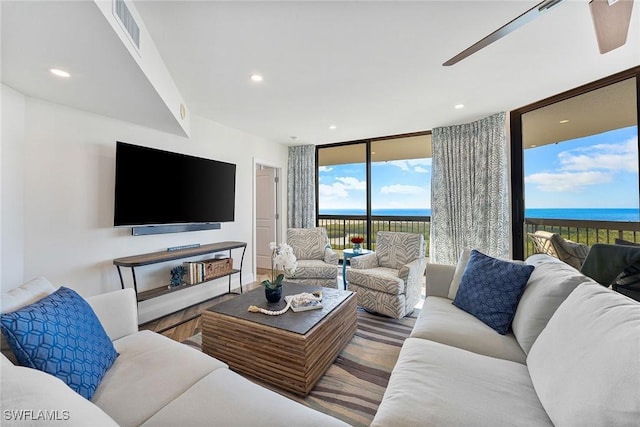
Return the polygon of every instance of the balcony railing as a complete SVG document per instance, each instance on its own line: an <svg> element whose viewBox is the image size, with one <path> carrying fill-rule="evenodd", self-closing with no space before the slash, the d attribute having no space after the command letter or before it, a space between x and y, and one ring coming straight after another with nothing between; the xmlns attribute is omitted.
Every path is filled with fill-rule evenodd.
<svg viewBox="0 0 640 427"><path fill-rule="evenodd" d="M367 227L366 216L321 215L318 216L318 225L327 229L330 241L333 248L339 250L351 247L350 237L357 235L367 237ZM409 232L423 234L427 243L426 248L426 256L428 256L430 228L430 216L413 216L409 217L387 216L372 216L372 220L371 241L365 241L363 247L370 249L375 250L375 240L377 231L386 231Z"/></svg>
<svg viewBox="0 0 640 427"><path fill-rule="evenodd" d="M582 243L590 246L596 243L603 243L614 244L616 239L621 239L636 243L640 242L640 222L634 222L600 221L555 219L525 218L525 227L526 233L542 230L559 234L564 238L575 242ZM531 239L526 238L525 257L535 253L535 248Z"/></svg>
<svg viewBox="0 0 640 427"><path fill-rule="evenodd" d="M525 218L525 232L533 232L543 230L560 234L563 238L589 245L596 243L608 243L613 244L617 238L640 244L640 223L633 222L598 221L554 219ZM338 250L351 247L350 237L357 235L367 237L366 216L318 215L318 225L327 229L332 247ZM370 249L375 250L376 231L400 231L418 233L425 235L426 249L426 256L429 257L430 216L410 217L384 216L372 216L371 242L365 242L364 247ZM525 242L525 257L535 253L535 248L531 239L527 238Z"/></svg>

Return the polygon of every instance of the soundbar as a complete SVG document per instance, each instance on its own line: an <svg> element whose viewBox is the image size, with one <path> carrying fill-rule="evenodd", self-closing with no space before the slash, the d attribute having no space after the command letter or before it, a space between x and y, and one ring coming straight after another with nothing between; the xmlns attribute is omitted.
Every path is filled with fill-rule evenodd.
<svg viewBox="0 0 640 427"><path fill-rule="evenodd" d="M161 234L182 232L206 230L215 230L221 228L221 223L204 223L202 224L180 224L172 225L150 226L132 227L132 235L136 236L141 235Z"/></svg>

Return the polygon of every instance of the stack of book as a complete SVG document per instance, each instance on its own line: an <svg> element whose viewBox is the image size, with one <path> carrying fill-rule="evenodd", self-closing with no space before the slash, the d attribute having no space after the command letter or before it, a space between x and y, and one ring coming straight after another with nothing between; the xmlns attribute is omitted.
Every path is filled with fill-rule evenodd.
<svg viewBox="0 0 640 427"><path fill-rule="evenodd" d="M191 285L203 282L205 279L205 262L184 262L184 266L186 270L186 273L184 279L184 283Z"/></svg>

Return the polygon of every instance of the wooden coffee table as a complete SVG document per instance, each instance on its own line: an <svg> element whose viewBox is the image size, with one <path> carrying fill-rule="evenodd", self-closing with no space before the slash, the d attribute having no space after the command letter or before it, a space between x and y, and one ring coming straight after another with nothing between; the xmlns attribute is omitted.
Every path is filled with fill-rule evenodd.
<svg viewBox="0 0 640 427"><path fill-rule="evenodd" d="M353 292L321 287L284 283L281 303L270 304L266 301L263 287L258 288L212 307L202 313L202 351L228 364L231 369L251 376L299 395L307 395L352 337L357 327L356 296ZM279 310L285 307L284 296L317 290L323 291L323 308L295 313L291 309L278 317L246 311L252 305L271 310Z"/></svg>

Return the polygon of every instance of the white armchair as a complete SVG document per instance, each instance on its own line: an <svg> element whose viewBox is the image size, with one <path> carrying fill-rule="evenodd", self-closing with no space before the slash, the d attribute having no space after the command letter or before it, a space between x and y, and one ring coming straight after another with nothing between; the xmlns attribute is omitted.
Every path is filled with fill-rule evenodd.
<svg viewBox="0 0 640 427"><path fill-rule="evenodd" d="M415 305L419 302L423 277L426 266L424 235L420 234L397 232L380 232L377 235L375 252L351 258L351 269L347 270L348 287L358 295L358 305L368 310L398 319L403 317L413 312Z"/></svg>
<svg viewBox="0 0 640 427"><path fill-rule="evenodd" d="M287 230L287 242L292 248L297 260L297 266L294 274L285 274L285 280L289 282L327 287L338 288L337 282L339 258L337 253L332 250L325 227L316 227L314 228L291 228Z"/></svg>

